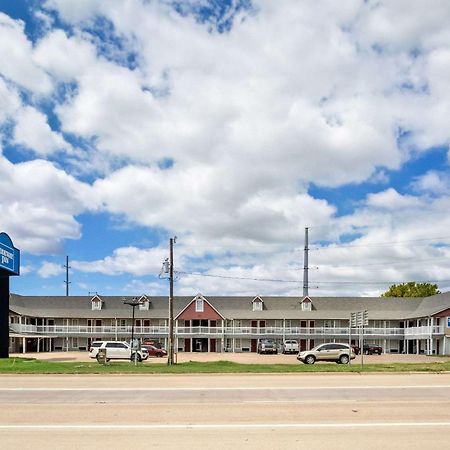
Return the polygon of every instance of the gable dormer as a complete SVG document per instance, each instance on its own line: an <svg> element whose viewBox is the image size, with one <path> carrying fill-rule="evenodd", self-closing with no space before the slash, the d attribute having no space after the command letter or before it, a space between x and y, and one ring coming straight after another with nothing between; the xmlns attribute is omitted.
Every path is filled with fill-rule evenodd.
<svg viewBox="0 0 450 450"><path fill-rule="evenodd" d="M301 302L300 301L302 311L312 311L312 303L311 299L307 296L305 296Z"/></svg>
<svg viewBox="0 0 450 450"><path fill-rule="evenodd" d="M202 294L198 293L194 299L195 305L195 312L204 312L204 307L205 299Z"/></svg>
<svg viewBox="0 0 450 450"><path fill-rule="evenodd" d="M92 310L101 310L103 306L103 300L96 294L91 300Z"/></svg>
<svg viewBox="0 0 450 450"><path fill-rule="evenodd" d="M150 301L146 295L144 293L139 299L139 310L146 311L144 310L149 310L150 305Z"/></svg>
<svg viewBox="0 0 450 450"><path fill-rule="evenodd" d="M213 320L215 321L224 319L224 317L203 295L199 293L176 315L175 320L196 320L200 319L205 320Z"/></svg>
<svg viewBox="0 0 450 450"><path fill-rule="evenodd" d="M255 311L262 311L264 308L264 303L261 297L260 296L256 296L252 301L252 310Z"/></svg>

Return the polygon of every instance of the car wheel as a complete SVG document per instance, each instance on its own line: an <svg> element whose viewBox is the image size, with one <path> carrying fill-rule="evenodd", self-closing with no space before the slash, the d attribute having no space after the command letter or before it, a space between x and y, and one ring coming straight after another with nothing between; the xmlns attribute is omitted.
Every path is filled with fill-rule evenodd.
<svg viewBox="0 0 450 450"><path fill-rule="evenodd" d="M338 363L343 364L347 364L349 363L349 359L348 355L341 355L341 357L339 359Z"/></svg>
<svg viewBox="0 0 450 450"><path fill-rule="evenodd" d="M305 364L306 364L310 365L315 363L315 357L312 355L308 355L305 359Z"/></svg>
<svg viewBox="0 0 450 450"><path fill-rule="evenodd" d="M142 360L141 356L138 354L133 354L131 357L131 361L135 361L135 359L139 362L143 361Z"/></svg>

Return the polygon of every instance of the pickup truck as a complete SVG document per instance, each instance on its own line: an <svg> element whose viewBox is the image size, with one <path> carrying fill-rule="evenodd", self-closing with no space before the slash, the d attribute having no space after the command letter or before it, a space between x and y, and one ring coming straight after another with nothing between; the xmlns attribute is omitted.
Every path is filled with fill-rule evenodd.
<svg viewBox="0 0 450 450"><path fill-rule="evenodd" d="M285 354L290 353L294 353L298 354L299 352L299 346L298 341L294 340L286 340L283 342L282 353Z"/></svg>
<svg viewBox="0 0 450 450"><path fill-rule="evenodd" d="M263 354L272 353L276 354L278 353L278 349L276 344L273 340L269 339L262 339L259 343L257 349L257 353L259 354Z"/></svg>
<svg viewBox="0 0 450 450"><path fill-rule="evenodd" d="M363 349L364 354L367 355L371 355L376 354L381 355L383 351L381 346L379 346L371 344L364 344ZM357 346L353 346L353 349L356 355L360 354L360 348Z"/></svg>

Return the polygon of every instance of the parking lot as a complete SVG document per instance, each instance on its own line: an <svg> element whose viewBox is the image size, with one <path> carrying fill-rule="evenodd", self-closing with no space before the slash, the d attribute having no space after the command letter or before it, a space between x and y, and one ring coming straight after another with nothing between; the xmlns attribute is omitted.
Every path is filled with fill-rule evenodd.
<svg viewBox="0 0 450 450"><path fill-rule="evenodd" d="M229 361L244 364L299 364L295 355L260 355L256 353L212 353L184 352L176 354L176 361L181 363L192 361L204 362L217 361ZM440 362L449 361L450 357L441 357L421 355L389 354L383 354L381 355L363 355L364 362L369 364L410 363ZM88 352L41 352L41 353L11 354L10 357L29 357L51 361L67 362L74 361L96 361L89 358ZM151 357L143 363L148 364L166 364L167 358L157 358ZM358 364L361 360L361 356L357 356L352 362L352 364Z"/></svg>

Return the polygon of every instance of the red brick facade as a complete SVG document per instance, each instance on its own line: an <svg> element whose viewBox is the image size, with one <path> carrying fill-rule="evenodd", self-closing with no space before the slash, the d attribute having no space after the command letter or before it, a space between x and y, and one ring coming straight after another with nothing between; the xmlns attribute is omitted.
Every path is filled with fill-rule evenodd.
<svg viewBox="0 0 450 450"><path fill-rule="evenodd" d="M205 299L203 302L203 312L196 312L195 308L196 306L196 300L193 300L184 311L182 311L180 315L175 318L178 320L217 320L219 321L223 319L209 303Z"/></svg>

